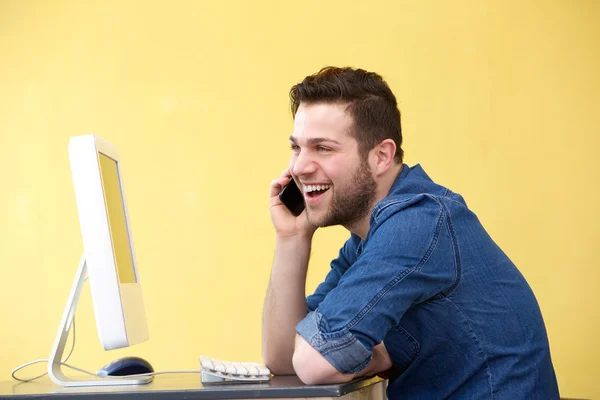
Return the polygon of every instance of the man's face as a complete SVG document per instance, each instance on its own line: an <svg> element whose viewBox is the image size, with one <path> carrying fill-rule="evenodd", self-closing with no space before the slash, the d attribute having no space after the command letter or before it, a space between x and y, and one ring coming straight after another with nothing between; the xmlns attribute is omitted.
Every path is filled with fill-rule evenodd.
<svg viewBox="0 0 600 400"><path fill-rule="evenodd" d="M293 176L304 195L308 219L311 224L321 227L335 225L341 225L350 228L369 213L376 194L376 183L373 178L367 162L362 160L359 154L357 141L348 134L354 121L345 111L346 105L318 103L319 104L301 104L295 116L294 130L290 140L292 151L289 167Z"/></svg>

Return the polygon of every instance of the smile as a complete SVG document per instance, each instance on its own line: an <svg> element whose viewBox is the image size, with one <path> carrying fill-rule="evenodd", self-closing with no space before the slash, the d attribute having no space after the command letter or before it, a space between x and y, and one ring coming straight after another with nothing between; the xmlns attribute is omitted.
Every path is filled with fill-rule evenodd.
<svg viewBox="0 0 600 400"><path fill-rule="evenodd" d="M327 191L330 189L330 185L305 185L303 186L304 190L304 194L306 199L309 200L315 200L325 193ZM307 202L311 203L313 202L309 201Z"/></svg>
<svg viewBox="0 0 600 400"><path fill-rule="evenodd" d="M329 189L331 185L305 185L304 187L304 191L306 194L315 193L313 194L318 194L319 192L323 192Z"/></svg>

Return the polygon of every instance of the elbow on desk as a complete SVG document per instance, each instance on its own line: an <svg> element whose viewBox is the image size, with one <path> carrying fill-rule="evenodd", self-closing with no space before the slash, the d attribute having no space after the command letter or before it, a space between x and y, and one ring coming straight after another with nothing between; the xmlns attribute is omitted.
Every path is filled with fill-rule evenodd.
<svg viewBox="0 0 600 400"><path fill-rule="evenodd" d="M309 385L314 385L336 383L343 383L348 382L353 379L354 375L350 375L342 374L338 371L324 358L319 354L315 357L314 351L307 351L300 348L295 351L293 357L292 362L295 373L304 384Z"/></svg>

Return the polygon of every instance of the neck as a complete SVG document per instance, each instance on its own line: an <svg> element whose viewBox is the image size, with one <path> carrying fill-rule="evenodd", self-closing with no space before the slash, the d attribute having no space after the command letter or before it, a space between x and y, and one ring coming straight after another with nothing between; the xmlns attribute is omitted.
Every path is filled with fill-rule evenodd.
<svg viewBox="0 0 600 400"><path fill-rule="evenodd" d="M352 224L347 226L344 226L347 230L365 240L370 229L370 220L373 209L378 202L387 197L393 184L403 169L402 163L388 170L378 181L376 193L370 206L369 211L364 217Z"/></svg>

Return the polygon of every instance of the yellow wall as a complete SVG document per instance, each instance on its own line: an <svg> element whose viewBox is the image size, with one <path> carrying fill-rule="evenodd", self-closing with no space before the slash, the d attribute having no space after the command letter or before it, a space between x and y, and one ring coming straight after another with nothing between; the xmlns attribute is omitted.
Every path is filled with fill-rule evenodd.
<svg viewBox="0 0 600 400"><path fill-rule="evenodd" d="M125 186L148 313L151 341L133 348L104 353L97 340L88 286L79 307L77 346L71 363L92 370L117 357L134 354L148 358L157 369L197 368L199 354L242 360L260 359L260 327L262 300L270 271L274 238L267 207L269 182L286 166L291 125L287 95L290 86L326 64L353 65L377 71L385 76L398 97L403 119L408 164L421 163L434 179L462 193L493 236L520 268L537 294L547 325L562 396L599 397L600 353L599 283L600 169L599 160L600 94L600 1L370 1L236 2L28 1L0 1L0 222L0 314L0 380L9 380L12 367L48 355L82 249L67 153L68 138L96 132L120 148ZM314 289L347 234L333 227L317 233L307 287Z"/></svg>

